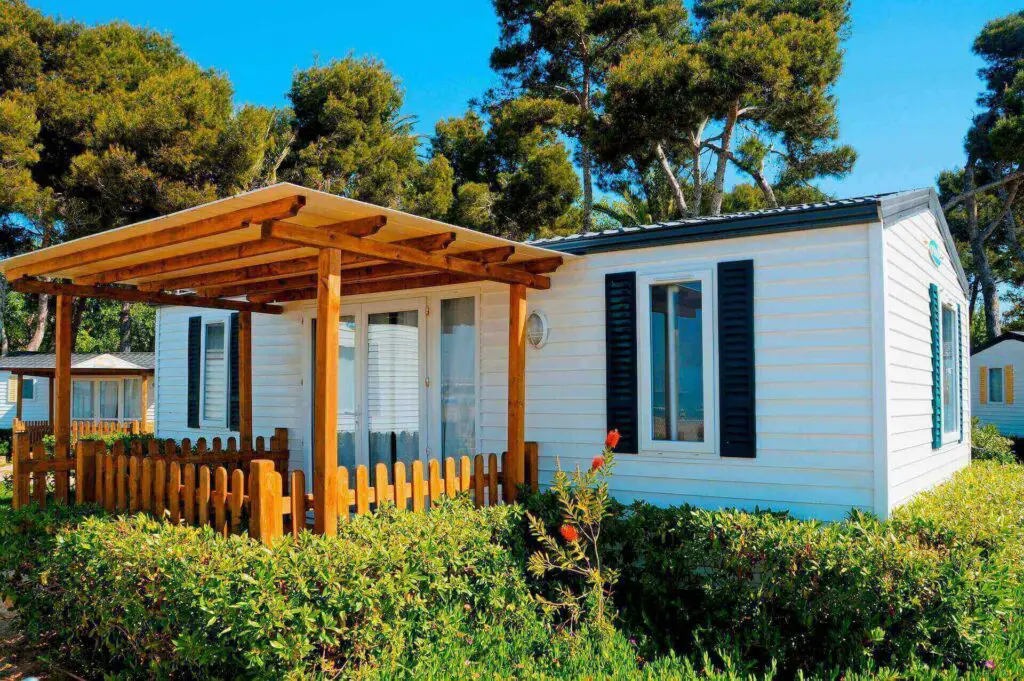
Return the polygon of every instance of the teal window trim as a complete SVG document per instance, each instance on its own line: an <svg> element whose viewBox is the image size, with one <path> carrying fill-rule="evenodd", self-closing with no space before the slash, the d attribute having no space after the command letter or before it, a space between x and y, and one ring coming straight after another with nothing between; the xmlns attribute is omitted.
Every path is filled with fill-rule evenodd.
<svg viewBox="0 0 1024 681"><path fill-rule="evenodd" d="M929 285L929 298L931 329L932 363L932 449L941 449L943 436L942 417L942 373L940 313L939 293L937 284L933 283Z"/></svg>

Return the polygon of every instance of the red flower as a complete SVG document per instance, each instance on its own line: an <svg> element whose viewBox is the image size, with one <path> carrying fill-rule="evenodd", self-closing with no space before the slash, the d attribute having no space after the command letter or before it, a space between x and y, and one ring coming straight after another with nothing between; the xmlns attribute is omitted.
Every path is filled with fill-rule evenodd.
<svg viewBox="0 0 1024 681"><path fill-rule="evenodd" d="M559 531L565 542L574 543L579 539L578 531L572 525L565 524L560 527Z"/></svg>
<svg viewBox="0 0 1024 681"><path fill-rule="evenodd" d="M591 470L594 471L601 469L605 464L605 460L603 456L599 455L593 458L592 461Z"/></svg>
<svg viewBox="0 0 1024 681"><path fill-rule="evenodd" d="M610 431L607 435L605 443L605 448L613 450L617 447L621 437L619 432L616 428L615 430Z"/></svg>

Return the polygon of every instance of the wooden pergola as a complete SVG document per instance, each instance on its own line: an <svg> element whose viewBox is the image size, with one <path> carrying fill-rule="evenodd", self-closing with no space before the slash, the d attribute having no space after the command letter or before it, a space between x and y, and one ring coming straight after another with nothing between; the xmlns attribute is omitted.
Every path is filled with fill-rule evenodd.
<svg viewBox="0 0 1024 681"><path fill-rule="evenodd" d="M71 338L70 334L72 299L82 297L238 311L240 442L242 450L252 449L252 313L283 314L282 303L316 299L317 313L313 456L314 529L319 533L336 534L338 489L337 468L337 429L338 335L342 296L425 288L478 281L497 282L509 286L508 436L508 474L516 484L524 481L526 321L527 289L547 289L551 285L549 276L569 256L386 208L284 183L24 254L0 262L0 268L16 291L56 296L56 360L53 423L58 455L66 455L70 446ZM515 484L508 484L505 493L514 494Z"/></svg>

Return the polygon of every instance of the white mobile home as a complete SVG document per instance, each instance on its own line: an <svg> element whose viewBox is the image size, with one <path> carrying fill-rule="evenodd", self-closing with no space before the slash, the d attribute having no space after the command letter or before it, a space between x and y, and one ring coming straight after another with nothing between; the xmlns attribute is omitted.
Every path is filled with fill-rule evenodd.
<svg viewBox="0 0 1024 681"><path fill-rule="evenodd" d="M1024 437L1024 407L1019 400L1015 386L1015 376L1024 362L1024 333L1009 331L973 350L971 357L972 413L984 424L993 423L1003 435L1010 437Z"/></svg>
<svg viewBox="0 0 1024 681"><path fill-rule="evenodd" d="M118 352L114 353L73 353L71 357L71 419L79 421L122 423L138 422L152 424L155 412L153 395L155 352ZM54 353L16 352L0 358L0 428L11 428L15 418L30 422L45 422L50 420L53 396L51 388L56 362ZM21 400L17 399L19 382L21 386Z"/></svg>
<svg viewBox="0 0 1024 681"><path fill-rule="evenodd" d="M565 263L550 273L549 288L529 291L525 310L510 304L510 285L465 277L415 275L397 254L388 275L409 277L402 286L352 284L365 260L343 258L338 346L338 460L347 466L504 450L510 441L510 308L528 315L525 381L525 440L539 442L541 481L560 466L588 465L610 428L623 433L612 491L623 501L642 497L655 503L787 509L800 516L837 519L856 507L886 516L894 507L946 478L969 462L970 382L961 379L967 365L965 278L934 192L920 190L603 232L488 248L488 255L505 248L508 267L528 271L531 258L562 256ZM158 313L156 425L160 437L230 436L237 431L234 315L229 311L165 306ZM312 480L317 302L316 280L298 292L221 287L220 295L248 295L248 301L283 304L283 314L252 316L252 414L257 436L288 427L293 468L302 468ZM458 244L484 235L284 183L199 208L204 216L301 192L320 224L327 224L330 209L353 215L387 214L389 226L365 240L395 242L391 224L415 225L421 238L449 230ZM185 260L178 269L133 264L93 280L122 280L160 288L160 279L213 296L215 282L238 281L235 262L194 268ZM439 269L473 254L450 250L451 260L421 259ZM246 254L245 265L265 269L275 256Z"/></svg>

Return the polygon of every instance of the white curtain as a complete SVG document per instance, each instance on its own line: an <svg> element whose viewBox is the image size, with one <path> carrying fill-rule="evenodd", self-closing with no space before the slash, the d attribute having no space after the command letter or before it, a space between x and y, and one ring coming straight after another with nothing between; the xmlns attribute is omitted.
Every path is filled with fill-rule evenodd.
<svg viewBox="0 0 1024 681"><path fill-rule="evenodd" d="M73 381L72 396L72 419L89 420L94 419L93 400L93 381L82 380L80 381Z"/></svg>
<svg viewBox="0 0 1024 681"><path fill-rule="evenodd" d="M477 333L475 323L475 301L473 297L441 300L441 336L440 343L441 365L441 427L442 453L444 457L476 454L476 371Z"/></svg>
<svg viewBox="0 0 1024 681"><path fill-rule="evenodd" d="M141 379L124 379L123 384L124 406L124 420L137 420L141 418L140 408L141 392Z"/></svg>
<svg viewBox="0 0 1024 681"><path fill-rule="evenodd" d="M99 409L100 413L100 419L107 420L115 420L118 418L119 386L119 381L113 381L105 380L100 382L100 389L99 393L100 399Z"/></svg>

